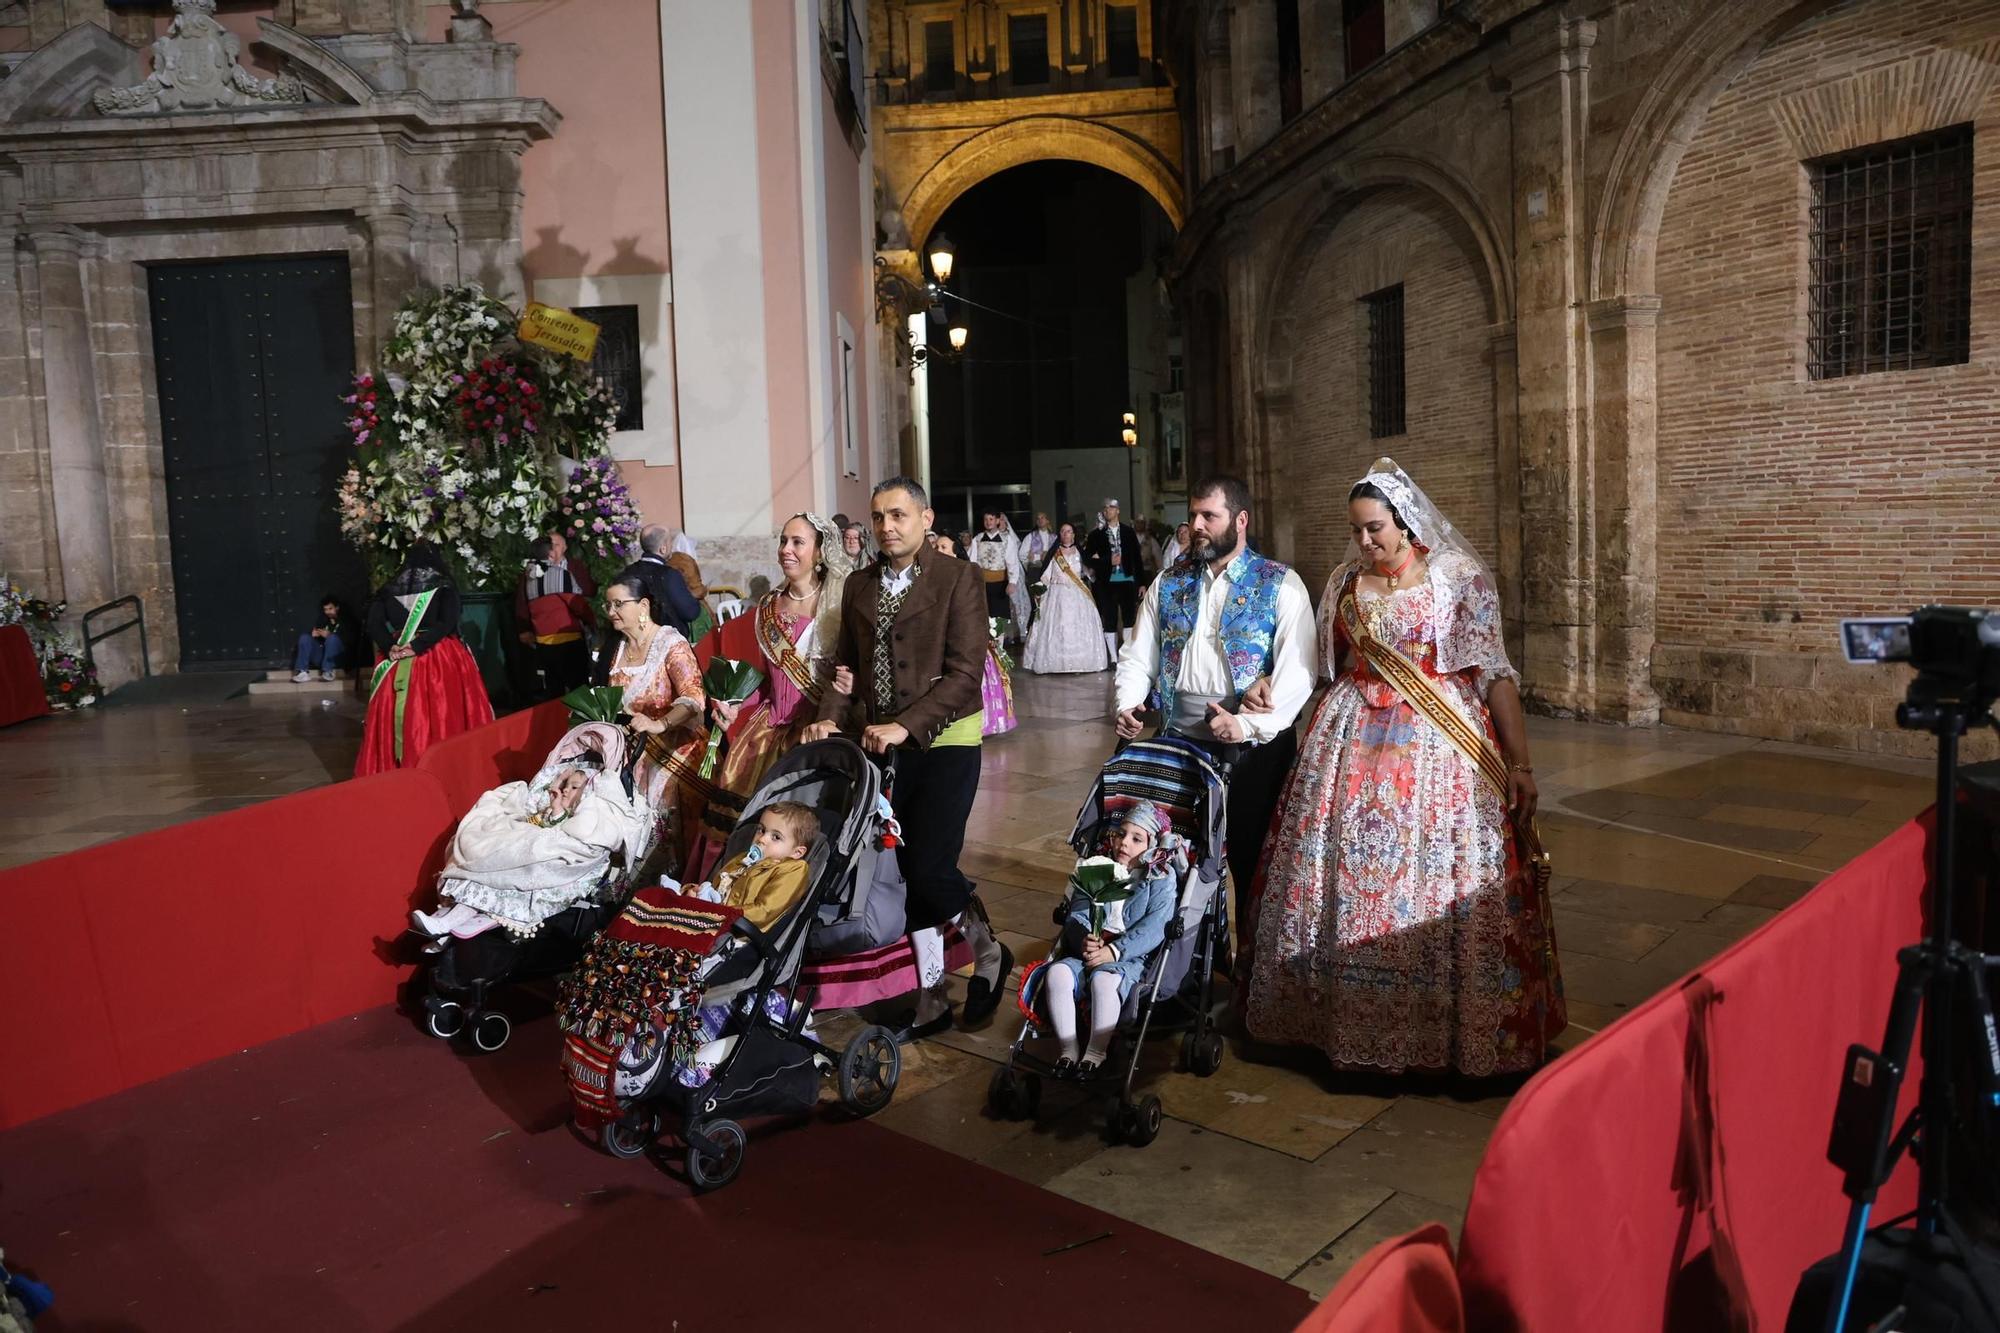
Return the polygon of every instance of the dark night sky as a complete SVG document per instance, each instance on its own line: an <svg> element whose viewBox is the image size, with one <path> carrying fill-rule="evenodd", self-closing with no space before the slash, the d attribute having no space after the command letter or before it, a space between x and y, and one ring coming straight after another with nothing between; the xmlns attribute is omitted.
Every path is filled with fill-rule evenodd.
<svg viewBox="0 0 2000 1333"><path fill-rule="evenodd" d="M970 335L963 363L934 363L931 378L931 449L933 481L938 485L1028 482L1030 450L1115 444L1116 424L1128 401L1125 294L1127 278L1154 263L1146 237L1169 235L1159 207L1137 186L1103 169L1073 162L1042 162L1011 169L975 186L953 204L939 225L958 250L951 288L972 302L961 311ZM934 327L932 341L943 342L944 331Z"/></svg>

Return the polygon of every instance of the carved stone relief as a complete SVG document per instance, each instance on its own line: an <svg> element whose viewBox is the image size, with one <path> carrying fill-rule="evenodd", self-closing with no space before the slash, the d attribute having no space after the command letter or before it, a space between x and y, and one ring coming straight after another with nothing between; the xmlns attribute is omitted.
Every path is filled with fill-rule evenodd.
<svg viewBox="0 0 2000 1333"><path fill-rule="evenodd" d="M257 104L300 104L306 99L299 80L286 75L261 80L240 64L241 42L214 18L216 0L174 0L175 17L166 34L153 42L154 71L140 85L99 91L92 101L101 113L132 115L211 110Z"/></svg>

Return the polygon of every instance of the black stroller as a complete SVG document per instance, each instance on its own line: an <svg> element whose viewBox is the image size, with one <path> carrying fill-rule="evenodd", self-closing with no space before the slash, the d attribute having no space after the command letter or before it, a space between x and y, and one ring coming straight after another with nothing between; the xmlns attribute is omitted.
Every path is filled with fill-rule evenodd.
<svg viewBox="0 0 2000 1333"><path fill-rule="evenodd" d="M1165 943L1148 958L1145 972L1124 1003L1118 1028L1129 1058L1121 1063L1108 1058L1095 1075L1078 1081L1083 1088L1118 1094L1118 1106L1110 1125L1116 1137L1137 1147L1151 1143L1161 1128L1164 1110L1157 1094L1133 1100L1133 1084L1148 1033L1181 1032L1180 1060L1196 1076L1209 1077L1219 1069L1225 1044L1211 1016L1213 980L1228 931L1224 833L1227 780L1204 750L1177 738L1163 737L1130 744L1106 762L1082 807L1069 841L1080 856L1095 849L1105 827L1142 800L1164 808L1191 848L1190 863L1180 881L1175 916L1167 925ZM1051 1062L1025 1049L1027 1040L1041 1035L1039 1017L1024 1003L1025 1022L989 1086L988 1103L994 1114L1011 1119L1032 1118L1039 1105L1044 1077L1053 1075ZM1058 905L1054 921L1063 924L1066 905Z"/></svg>
<svg viewBox="0 0 2000 1333"><path fill-rule="evenodd" d="M445 937L441 950L430 956L423 999L425 1032L444 1041L465 1036L476 1050L488 1053L500 1050L511 1037L512 1023L506 1013L488 1004L494 992L503 985L546 980L572 969L591 937L617 917L631 891L634 866L643 862L657 840L658 825L652 824L639 844L612 855L589 898L546 919L534 935L523 940L498 927L467 938ZM608 724L594 723L572 728L552 750L551 761L592 753L606 769L625 772L629 793L630 773L624 732Z"/></svg>
<svg viewBox="0 0 2000 1333"><path fill-rule="evenodd" d="M618 1099L623 1114L603 1125L599 1141L612 1156L639 1157L670 1127L686 1142L688 1178L703 1191L726 1185L740 1171L747 1137L738 1117L806 1113L817 1103L820 1077L834 1074L843 1106L855 1116L868 1116L889 1105L901 1073L901 1057L893 1032L879 1025L866 1026L839 1052L821 1043L808 1029L810 1006L799 980L809 935L866 908L866 896L853 891L857 874L866 882L881 855L885 817L880 774L858 745L837 737L797 747L779 759L763 780L725 845L724 862L742 853L756 836L758 813L777 801L795 801L818 810L822 829L809 855L809 890L766 931L741 918L732 925L732 940L704 976L703 1010L729 1006L722 1034L735 1042L699 1086L686 1086L666 1057L632 1078L637 1085Z"/></svg>

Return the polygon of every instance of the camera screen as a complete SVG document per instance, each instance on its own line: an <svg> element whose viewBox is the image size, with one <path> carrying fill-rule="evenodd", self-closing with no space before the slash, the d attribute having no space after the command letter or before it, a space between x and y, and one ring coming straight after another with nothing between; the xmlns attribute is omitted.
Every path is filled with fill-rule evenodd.
<svg viewBox="0 0 2000 1333"><path fill-rule="evenodd" d="M1908 617L1878 619L1848 619L1841 622L1845 659L1854 663L1906 661L1910 658L1910 622Z"/></svg>

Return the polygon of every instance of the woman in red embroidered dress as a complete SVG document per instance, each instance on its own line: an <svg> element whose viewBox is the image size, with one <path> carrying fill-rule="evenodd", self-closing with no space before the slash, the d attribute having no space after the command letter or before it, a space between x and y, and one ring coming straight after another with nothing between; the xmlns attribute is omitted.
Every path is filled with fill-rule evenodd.
<svg viewBox="0 0 2000 1333"><path fill-rule="evenodd" d="M701 779L696 765L679 774L684 819L700 810L699 827L683 878L693 881L711 872L746 803L771 765L798 742L800 732L816 715L836 637L844 582L852 567L837 529L829 520L803 512L789 518L779 534L778 561L785 583L767 593L752 609L709 632L695 649L702 670L717 656L752 663L763 674L763 683L739 705L715 698L708 702L709 718L727 728L723 756L711 780Z"/></svg>
<svg viewBox="0 0 2000 1333"><path fill-rule="evenodd" d="M1349 505L1356 549L1330 579L1321 610L1321 661L1337 671L1303 744L1263 858L1246 1025L1259 1041L1316 1045L1338 1066L1490 1075L1534 1069L1567 1019L1546 905L1523 866L1516 828L1527 828L1537 800L1515 670L1506 657L1493 581L1469 547L1394 462L1383 460L1354 488Z"/></svg>

